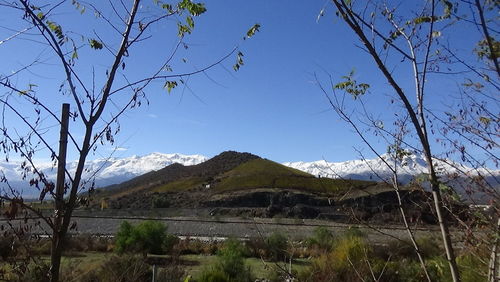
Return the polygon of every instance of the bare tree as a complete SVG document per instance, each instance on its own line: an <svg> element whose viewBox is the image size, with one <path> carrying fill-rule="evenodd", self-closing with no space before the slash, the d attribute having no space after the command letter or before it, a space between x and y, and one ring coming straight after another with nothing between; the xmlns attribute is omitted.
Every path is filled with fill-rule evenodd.
<svg viewBox="0 0 500 282"><path fill-rule="evenodd" d="M0 44L10 44L27 42L40 46L40 53L20 54L24 58L31 58L31 62L10 73L0 74L0 85L4 92L0 97L2 108L2 138L0 142L6 161L12 155L22 158L23 177L33 188L38 190L40 201L54 199L53 213L47 215L24 200L21 190L10 185L6 177L1 178L5 185L0 197L10 205L6 215L11 220L18 218L23 210L26 218L36 216L49 227L45 232L50 236L52 244L51 254L50 281L58 281L61 257L68 231L75 226L71 222L73 210L88 200L79 193L94 190L93 172L86 171L86 158L101 145L113 144L120 127L118 119L126 112L148 102L146 91L152 82L160 81L168 92L181 85L186 88L190 76L205 73L216 65L220 65L233 54L237 55L235 71L243 64L243 55L237 46L213 62L190 71L175 72L174 66L181 50L188 49L189 45L183 38L194 30L195 18L207 11L204 4L186 0L171 4L157 0L149 2L140 0L89 2L64 0L41 6L37 3L27 0L10 1L2 0L0 6L3 15L14 15L17 21L8 27L3 27L9 34ZM174 32L174 43L171 51L165 53L163 45L153 49L141 46L150 39L162 35L158 33L159 27L171 28ZM58 174L56 186L37 165L35 156L46 152L63 173ZM43 68L55 67L60 75L59 97L56 93L42 93L47 90L33 80L46 83L48 79L43 79ZM65 135L72 150L76 150L78 157L76 169L70 171L65 165ZM156 52L155 64L145 66L133 61L134 55ZM51 131L61 126L60 149L58 153ZM68 103L63 108L63 117L59 118L54 105L62 102ZM252 37L259 28L257 23L247 33L245 38ZM139 77L131 71L138 66L144 69ZM28 234L29 228L19 228L17 233ZM74 29L74 22L83 21L83 26ZM92 59L93 55L99 57L99 63ZM65 115L71 104L73 111ZM83 137L78 137L81 129Z"/></svg>
<svg viewBox="0 0 500 282"><path fill-rule="evenodd" d="M370 93L370 84L357 81L355 72L342 77L340 82L331 84L333 92L342 92L351 96L358 102L361 110L337 95L330 97L326 89L322 87L332 106L344 121L350 124L371 150L391 168L395 179L391 181L398 191L397 164L389 164L365 137L368 132L385 139L389 152L395 153L392 159L401 160L405 152L415 152L423 155L427 169L427 181L432 194L434 209L440 226L443 242L453 281L460 281L460 275L457 267L455 249L449 231L450 222L445 218L445 213L455 213L449 199L461 195L472 202L479 193L486 193L490 199L498 200L498 175L487 166L498 166L498 156L494 153L498 146L498 90L500 76L498 70L498 43L493 35L498 35L496 18L499 6L495 1L424 1L412 3L394 3L390 1L371 1L331 0L337 15L352 31L362 44L359 48L366 52L387 82L395 95L389 100L398 106L394 112L394 121L386 122L370 114L372 110L362 102L365 94ZM429 102L429 97L435 89L437 81L444 75L456 79L458 87L445 94L448 104L436 110L436 104ZM468 54L453 44L453 37L466 25L473 25L477 32L471 31L471 45L477 42L474 50L468 49ZM437 160L453 166L457 178L469 180L465 193L457 193L459 182L448 181L453 177L440 170ZM395 68L409 68L413 75L413 84L410 88L405 79L395 74ZM474 171L466 171L465 167L447 160L454 155L463 163L471 165ZM491 236L496 237L498 233L497 220L487 220L491 225ZM403 122L409 125L404 136L389 128L404 128ZM461 94L457 100L453 95L457 92ZM443 157L436 156L435 151L440 151ZM471 50L476 53L478 57L470 56ZM496 240L491 249L496 252ZM472 149L483 154L471 153ZM471 227L462 221L469 231ZM492 253L492 259L497 257ZM425 270L422 258L421 263Z"/></svg>

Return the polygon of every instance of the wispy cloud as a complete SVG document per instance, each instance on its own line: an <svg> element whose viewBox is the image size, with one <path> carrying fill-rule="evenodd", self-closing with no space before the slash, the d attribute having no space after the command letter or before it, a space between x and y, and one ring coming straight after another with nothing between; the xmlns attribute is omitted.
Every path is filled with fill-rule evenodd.
<svg viewBox="0 0 500 282"><path fill-rule="evenodd" d="M117 147L113 149L116 151L127 151L128 149L129 148L121 147Z"/></svg>
<svg viewBox="0 0 500 282"><path fill-rule="evenodd" d="M152 113L148 114L148 117L153 118L158 118L158 115L154 114L150 114Z"/></svg>

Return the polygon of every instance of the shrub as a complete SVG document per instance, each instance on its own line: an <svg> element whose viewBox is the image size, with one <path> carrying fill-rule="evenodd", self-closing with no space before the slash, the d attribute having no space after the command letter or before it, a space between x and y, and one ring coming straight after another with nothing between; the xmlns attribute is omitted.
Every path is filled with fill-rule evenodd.
<svg viewBox="0 0 500 282"><path fill-rule="evenodd" d="M249 256L256 257L260 258L266 256L267 244L265 240L264 240L260 237L253 237L246 241L246 245L249 253Z"/></svg>
<svg viewBox="0 0 500 282"><path fill-rule="evenodd" d="M153 208L167 208L170 206L170 202L168 200L165 196L155 195L154 197L153 195L151 206Z"/></svg>
<svg viewBox="0 0 500 282"><path fill-rule="evenodd" d="M177 264L169 264L162 266L158 271L158 273L156 279L157 282L175 282L184 281L186 280L182 279L186 277L185 273L186 273L184 268L181 265Z"/></svg>
<svg viewBox="0 0 500 282"><path fill-rule="evenodd" d="M236 239L228 239L224 244L217 254L217 260L215 264L204 269L200 275L201 276L197 279L202 282L223 282L230 281L247 282L253 281L253 279L250 268L244 264L244 257L247 251L244 245Z"/></svg>
<svg viewBox="0 0 500 282"><path fill-rule="evenodd" d="M196 254L215 255L219 249L221 243L215 242L205 242L198 240L194 240L187 239L177 242L179 243L174 246L173 251L181 255L188 254Z"/></svg>
<svg viewBox="0 0 500 282"><path fill-rule="evenodd" d="M25 272L19 277L19 281L41 282L44 282L49 280L48 273L49 275L50 266L48 263L44 262L36 262L38 263L33 263L29 265Z"/></svg>
<svg viewBox="0 0 500 282"><path fill-rule="evenodd" d="M288 244L288 240L286 236L281 233L275 232L274 231L267 239L268 256L272 259L276 261L285 259L287 254Z"/></svg>
<svg viewBox="0 0 500 282"><path fill-rule="evenodd" d="M80 276L77 281L94 282L92 281L109 282L126 282L147 281L151 281L152 275L151 267L145 263L144 259L139 256L125 255L121 256L113 256L106 260L97 270L88 272Z"/></svg>
<svg viewBox="0 0 500 282"><path fill-rule="evenodd" d="M221 269L212 267L213 268L208 268L202 271L202 272L197 280L197 281L202 282L227 282L232 281L225 272Z"/></svg>
<svg viewBox="0 0 500 282"><path fill-rule="evenodd" d="M17 247L17 241L14 236L8 235L6 236L2 236L2 238L0 238L0 260L4 260L5 261L16 255Z"/></svg>
<svg viewBox="0 0 500 282"><path fill-rule="evenodd" d="M344 232L343 237L356 237L365 238L366 236L366 234L360 229L356 227L350 227Z"/></svg>
<svg viewBox="0 0 500 282"><path fill-rule="evenodd" d="M117 252L121 253L126 252L137 252L141 251L145 256L147 253L156 254L163 254L166 250L170 250L175 242L176 241L175 236L168 236L166 232L167 228L163 223L156 221L145 221L135 226L124 220L120 226L119 230L116 236L115 244Z"/></svg>
<svg viewBox="0 0 500 282"><path fill-rule="evenodd" d="M421 237L416 240L417 243L420 249L421 253L424 258L429 258L437 256L439 256L444 253L444 251L440 243L440 239L429 237Z"/></svg>
<svg viewBox="0 0 500 282"><path fill-rule="evenodd" d="M334 246L331 251L322 255L314 260L309 270L304 271L299 274L299 281L357 281L361 279L357 276L360 275L364 278L370 278L371 276L365 260L369 258L371 250L363 238L349 234L336 240ZM355 267L356 271L353 270Z"/></svg>
<svg viewBox="0 0 500 282"><path fill-rule="evenodd" d="M308 247L316 247L320 249L325 251L329 251L332 247L334 239L334 238L333 234L325 227L321 226L315 229L312 237L307 240L307 243Z"/></svg>

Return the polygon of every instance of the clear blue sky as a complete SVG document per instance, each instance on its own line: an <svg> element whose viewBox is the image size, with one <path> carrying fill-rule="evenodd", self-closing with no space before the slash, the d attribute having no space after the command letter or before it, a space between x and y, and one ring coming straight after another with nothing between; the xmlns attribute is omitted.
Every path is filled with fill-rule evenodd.
<svg viewBox="0 0 500 282"><path fill-rule="evenodd" d="M370 106L380 111L383 118L387 117L384 113L397 107L388 103L392 91L376 69L370 57L355 45L358 41L342 22L333 15L333 9L329 4L325 15L318 23L317 16L328 1L289 1L285 0L229 1L206 1L208 12L197 19L194 33L185 39L191 48L180 53L171 64L174 70L194 70L217 60L238 44L244 54L245 64L238 72L232 71L235 55L207 72L209 78L203 74L191 77L188 82L189 89L176 88L169 95L162 87L162 83L155 83L146 91L151 105L130 111L120 119L121 131L114 144L121 148L114 156L144 155L153 152L214 155L226 150L247 151L277 161L311 161L316 160L341 161L359 158L353 147L364 147L349 127L338 119L315 82L314 73L323 74L327 72L337 78L355 68L357 72L356 79L372 84L372 97L366 99ZM172 24L155 27L156 37L130 52L130 59L126 59L128 76L139 77L151 66L155 64L162 52L168 53L173 46L176 34L176 26ZM23 61L24 54L42 48L33 42L25 41L21 43L12 41L0 46L0 71L4 74L27 62ZM45 82L39 88L56 96L48 98L53 106L58 108L62 100L57 92L60 80L55 66L43 65L18 84ZM104 70L99 51L83 51L77 67L84 79L91 79L91 64L95 64L96 76L103 75ZM256 23L261 24L261 31L249 40L242 41L247 29ZM406 86L411 87L412 80L407 68L393 69L399 77L408 77ZM78 30L83 26L91 26L82 18L74 17L70 23ZM12 14L0 20L0 26L8 26L17 16ZM111 150L106 147L90 158L107 156ZM442 87L454 85L456 81L443 79ZM10 31L0 28L0 37L5 38ZM71 123L77 137L82 129ZM374 141L377 147L383 150L385 144ZM67 20L66 13L61 13L59 18ZM438 104L442 97L433 97Z"/></svg>

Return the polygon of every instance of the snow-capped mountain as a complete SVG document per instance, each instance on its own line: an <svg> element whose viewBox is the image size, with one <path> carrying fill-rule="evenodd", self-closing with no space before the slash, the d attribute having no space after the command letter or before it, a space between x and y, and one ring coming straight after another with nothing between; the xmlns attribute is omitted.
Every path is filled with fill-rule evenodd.
<svg viewBox="0 0 500 282"><path fill-rule="evenodd" d="M199 164L207 160L206 156L199 155L167 154L159 153L153 153L143 156L134 156L123 158L96 159L87 162L83 180L95 176L95 187L102 187L123 182L148 172L161 169L173 163L179 163L187 166ZM389 180L392 176L391 171L383 161L377 158L368 160L354 160L342 162L328 162L323 160L311 162L286 162L282 164L314 175L325 177L380 181L382 179ZM32 197L37 195L36 190L29 187L27 181L22 181L22 175L21 162L15 161L0 162L0 172L9 180L9 184L17 190L22 192L25 197ZM497 187L500 176L500 170L487 171L483 169L477 170L449 161L435 160L436 169L441 175L453 173L476 175L479 173L487 177L489 183L492 178L492 183ZM426 163L423 158L415 155L405 157L402 162L397 163L398 181L404 184L412 180L415 176L426 172ZM36 162L37 167L50 179L54 181L56 177L56 167L50 162ZM71 173L76 170L77 161L67 162L67 168ZM387 155L383 155L385 161L394 167L394 161ZM7 187L4 183L0 183L0 192ZM29 180L33 176L29 175L25 178Z"/></svg>
<svg viewBox="0 0 500 282"><path fill-rule="evenodd" d="M394 168L395 167L398 174L398 182L402 184L406 184L415 179L416 176L427 173L427 166L425 161L422 157L415 155L411 155L404 158L402 162L396 162L387 155L383 155L385 162L379 158L366 160L355 160L343 162L329 162L325 161L303 162L293 162L283 163L284 165L322 177L365 180L382 181L390 181L394 175L387 164ZM444 180L466 201L471 201L477 203L489 203L491 196L486 192L480 192L481 190L476 183L469 181L475 176L482 175L487 183L499 192L500 170L488 170L484 168L476 169L448 160L440 160L434 159L433 161L437 174ZM474 193L468 193L468 191L474 191ZM466 175L472 178L465 177Z"/></svg>
<svg viewBox="0 0 500 282"><path fill-rule="evenodd" d="M205 156L197 155L169 154L156 153L152 153L144 156L134 156L123 158L118 158L96 159L87 162L84 174L83 179L88 179L95 175L95 186L101 187L122 182L154 170L158 170L174 163L179 163L187 166L198 164L207 160ZM11 161L9 162L0 162L0 175L3 173L11 186L17 190L22 192L24 196L33 196L36 191L29 188L27 181L22 181L21 161ZM36 162L37 168L43 172L47 178L54 181L56 177L57 168L50 162ZM71 161L67 163L67 168L71 174L76 170L77 161ZM29 180L33 176L29 175L25 178ZM1 188L7 188L4 183Z"/></svg>
<svg viewBox="0 0 500 282"><path fill-rule="evenodd" d="M283 163L284 165L322 177L339 178L380 181L382 179L387 180L391 178L393 174L389 166L396 169L398 176L398 180L402 183L407 183L416 176L427 172L427 164L423 157L416 155L405 156L402 161L395 162L388 154L382 155L383 161L379 158L364 160L356 160L341 162L328 162L324 160L309 162L289 162ZM433 162L439 175L450 175L455 173L460 174L476 175L479 173L486 176L489 172L485 169L474 169L449 160L439 160L435 159ZM496 170L494 174L500 177L500 171Z"/></svg>

